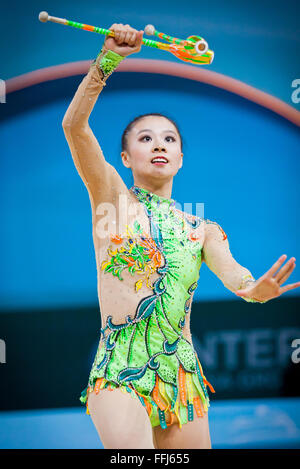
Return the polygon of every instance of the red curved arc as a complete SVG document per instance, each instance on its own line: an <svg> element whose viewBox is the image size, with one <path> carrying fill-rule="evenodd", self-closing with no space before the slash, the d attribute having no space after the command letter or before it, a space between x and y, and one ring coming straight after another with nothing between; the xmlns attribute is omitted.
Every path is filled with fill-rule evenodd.
<svg viewBox="0 0 300 469"><path fill-rule="evenodd" d="M202 82L226 90L243 97L275 112L300 127L300 112L291 106L279 99L265 92L259 90L241 81L219 73L189 65L174 63L169 61L148 59L133 59L127 58L126 61L121 62L117 68L117 72L129 72L152 73L174 76L191 80ZM75 75L82 75L86 74L92 60L81 61L68 63L41 69L21 75L6 81L6 93L10 93L28 87L47 81L64 78Z"/></svg>

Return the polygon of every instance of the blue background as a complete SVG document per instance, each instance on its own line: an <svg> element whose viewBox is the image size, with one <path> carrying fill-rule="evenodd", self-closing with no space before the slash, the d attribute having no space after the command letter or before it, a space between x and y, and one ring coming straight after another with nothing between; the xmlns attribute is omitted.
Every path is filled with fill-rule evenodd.
<svg viewBox="0 0 300 469"><path fill-rule="evenodd" d="M219 223L227 233L233 257L256 277L261 276L284 252L289 257L299 255L299 222L297 214L299 203L299 127L273 112L234 94L212 86L180 78L139 73L115 73L99 98L90 119L91 126L109 162L113 164L129 188L132 183L131 173L121 163L121 135L127 123L137 115L149 112L163 112L177 122L183 138L184 165L174 180L172 197L182 204L191 202L194 214L197 202L204 204L204 216ZM75 81L55 80L56 88L66 86L60 94L45 102L47 87L32 86L32 93L17 112L1 122L1 202L2 222L1 239L2 279L0 290L2 308L6 310L94 304L97 300L96 271L92 242L91 215L88 195L75 169L61 125L64 114L83 76L79 76ZM129 7L121 2L112 2L107 6L94 2L52 2L17 3L18 14L8 5L3 7L1 34L10 46L2 49L1 76L5 79L47 66L95 58L103 43L104 36L38 20L38 13L45 9L52 15L106 27L118 22L142 29L150 22L159 30L183 38L195 33L203 36L215 52L214 62L207 69L235 78L277 97L299 110L299 104L291 102L291 81L300 76L299 2L279 2L209 2L205 6L192 1L186 9L181 2L153 2L149 5L134 1ZM233 298L232 293L203 265L195 300ZM170 53L143 46L141 52L130 57L181 62ZM12 96L8 94L6 104L1 104L0 111L11 106ZM296 268L289 281L299 281ZM298 289L284 295L298 295ZM9 24L14 18L14 28Z"/></svg>
<svg viewBox="0 0 300 469"><path fill-rule="evenodd" d="M299 109L291 100L291 82L300 76L300 4L298 0L288 0L284 2L277 0L244 0L211 0L207 2L190 1L186 4L181 1L158 1L144 2L133 0L129 3L118 0L103 2L92 0L85 2L80 0L74 1L43 0L35 1L6 3L2 5L0 23L2 40L0 45L1 55L1 78L5 79L41 68L62 63L95 58L101 47L105 36L51 23L41 23L38 19L39 11L47 11L50 15L101 27L108 28L114 23L128 24L137 29L143 29L148 24L154 24L157 30L181 38L194 34L204 37L215 54L214 63L207 69L233 77L281 99L291 105ZM177 58L164 51L159 51L143 46L136 58L151 58L178 62Z"/></svg>
<svg viewBox="0 0 300 469"><path fill-rule="evenodd" d="M0 183L1 231L0 334L7 346L7 362L0 365L2 389L0 423L5 429L0 441L1 448L59 448L102 447L91 420L79 406L78 395L85 386L98 338L97 276L92 236L91 212L88 194L76 171L61 125L64 114L83 76L78 76L45 83L7 95L5 104L0 104ZM140 73L115 73L99 98L90 119L91 126L108 161L113 164L129 188L132 183L131 173L121 163L121 135L128 122L141 113L163 112L177 122L183 138L184 165L174 180L172 197L181 203L204 204L204 216L219 223L227 233L232 253L238 262L251 270L255 277L262 275L282 253L299 258L299 127L271 111L230 92L198 82L164 75ZM44 9L52 15L107 28L114 23L127 23L139 30L151 22L159 31L182 38L195 34L204 37L215 54L214 63L203 68L234 78L276 97L299 111L300 103L292 102L293 80L300 79L300 3L296 1L240 1L180 2L62 1L8 2L0 8L0 79L5 80L46 67L96 58L105 37L72 28L38 21L38 13ZM252 389L254 399L222 401L222 389L211 399L211 434L213 448L264 447L300 447L299 388L299 365L288 360L281 369L276 361L271 368L247 369L239 352L239 372L264 374L279 381L273 395L268 386ZM286 329L296 330L298 297L299 288L264 306L248 304L237 298L203 265L199 285L196 291L194 312L194 337L202 346L202 333L207 337L222 330L253 331L265 328L274 334L272 357L280 356L279 334ZM182 63L169 53L144 47L132 59L151 59ZM235 398L245 397L241 389L234 389L233 378L228 389ZM226 368L220 366L215 372L216 377L231 376ZM209 381L211 371L204 358L200 357ZM297 267L288 282L300 280ZM44 363L43 349L49 352L48 362ZM246 332L242 351L247 349Z"/></svg>

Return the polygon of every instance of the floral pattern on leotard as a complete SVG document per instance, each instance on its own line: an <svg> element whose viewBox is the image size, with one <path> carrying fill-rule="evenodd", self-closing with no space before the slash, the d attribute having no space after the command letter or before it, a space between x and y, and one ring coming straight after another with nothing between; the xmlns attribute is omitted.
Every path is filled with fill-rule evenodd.
<svg viewBox="0 0 300 469"><path fill-rule="evenodd" d="M141 274L152 292L140 300L134 313L126 316L124 324L114 324L112 316L108 316L101 330L100 342L104 345L98 348L89 378L88 390L92 390L100 378L116 386L126 386L147 400L152 412L155 406L159 407L157 413L161 427L166 428L164 411L166 407L159 401L158 388L167 402L169 397L172 403L171 408L177 414L179 421L184 423L186 418L184 405L191 421L193 405L199 412L200 398L205 411L210 402L206 388L206 384L214 392L204 375L192 343L183 336L185 321L190 309L192 295L197 286L201 261L202 246L201 239L196 236L196 230L204 219L193 217L183 212L179 213L175 208L175 201L158 196L134 185L131 190L143 205L150 224L150 237L144 233L136 220L132 229L127 226L125 235L112 235L111 242L120 246L113 250L110 245L108 252L110 258L103 261L102 268L107 274L112 274L122 281L122 270L127 269L132 275ZM155 270L159 275L152 285L149 284L150 273ZM139 290L138 279L135 285L135 291ZM85 403L86 392L81 399ZM156 417L151 414L154 423Z"/></svg>
<svg viewBox="0 0 300 469"><path fill-rule="evenodd" d="M143 277L135 282L135 291L137 291L141 288L144 281L145 281L148 288L154 288L149 283L149 276L159 267L163 265L163 257L154 240L145 233L143 231L139 223L135 220L133 231L127 224L126 229L126 234L121 236L117 235L111 236L110 239L114 244L119 244L125 240L125 245L113 251L110 246L107 251L111 259L103 261L101 267L104 272L110 272L121 280L123 280L121 274L124 269L128 269L129 273L134 276L135 273L140 274L144 274Z"/></svg>

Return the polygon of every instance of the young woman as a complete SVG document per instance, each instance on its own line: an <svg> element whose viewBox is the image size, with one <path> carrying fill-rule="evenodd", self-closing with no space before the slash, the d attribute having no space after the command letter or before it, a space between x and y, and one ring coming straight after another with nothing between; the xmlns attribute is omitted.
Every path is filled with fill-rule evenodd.
<svg viewBox="0 0 300 469"><path fill-rule="evenodd" d="M171 198L173 179L182 165L183 157L181 135L175 122L166 116L156 113L139 116L129 123L122 136L122 160L124 165L132 171L134 185L128 189L114 167L107 162L88 123L89 116L110 74L125 57L141 50L143 32L122 24L113 24L110 29L115 32L115 37L107 36L102 50L81 83L63 119L63 128L76 167L88 191L92 209L93 236L97 265L99 301L102 326L99 345L90 374L87 388L83 391L80 401L85 403L105 448L211 448L208 420L209 397L207 387L214 393L213 387L206 379L192 342L190 330L190 314L193 295L197 285L201 263L205 262L229 290L248 301L264 303L288 290L300 286L300 282L282 287L295 267L295 257L283 265L287 256L281 256L263 277L255 281L250 272L235 261L230 252L227 237L218 223L188 214L175 208L175 201Z"/></svg>

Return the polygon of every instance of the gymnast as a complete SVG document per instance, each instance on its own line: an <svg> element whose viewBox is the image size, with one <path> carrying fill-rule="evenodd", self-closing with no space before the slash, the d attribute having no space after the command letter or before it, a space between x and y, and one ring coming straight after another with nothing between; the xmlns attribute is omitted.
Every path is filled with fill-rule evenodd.
<svg viewBox="0 0 300 469"><path fill-rule="evenodd" d="M92 227L97 269L98 293L101 318L101 329L98 347L86 387L80 397L98 432L104 448L211 449L208 416L210 401L208 391L216 392L207 380L193 345L190 329L190 311L202 261L206 264L230 291L246 301L264 303L287 291L300 286L300 282L282 286L295 268L295 257L284 263L288 256L282 255L266 273L256 280L248 269L240 265L232 256L226 234L217 222L192 215L178 209L172 195L173 179L183 164L182 138L177 125L170 117L156 112L138 116L128 124L122 135L122 163L132 171L134 184L129 190L115 169L106 159L89 125L88 120L99 95L111 74L121 61L131 54L140 52L144 33L126 25L114 23L110 28L116 35L106 37L101 51L80 84L64 116L63 129L77 170L88 192L92 210ZM116 109L115 117L125 110Z"/></svg>

